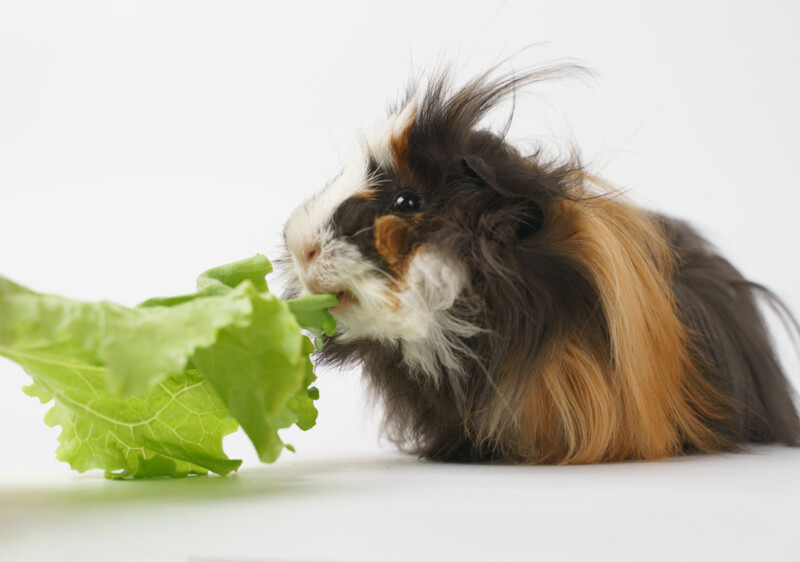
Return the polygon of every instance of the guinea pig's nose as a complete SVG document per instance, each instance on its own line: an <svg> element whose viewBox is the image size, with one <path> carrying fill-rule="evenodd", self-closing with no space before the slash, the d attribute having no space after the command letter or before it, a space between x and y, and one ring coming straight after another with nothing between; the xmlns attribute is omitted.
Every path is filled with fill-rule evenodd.
<svg viewBox="0 0 800 562"><path fill-rule="evenodd" d="M310 263L320 254L321 250L320 246L317 242L303 246L301 249L300 256L304 263Z"/></svg>

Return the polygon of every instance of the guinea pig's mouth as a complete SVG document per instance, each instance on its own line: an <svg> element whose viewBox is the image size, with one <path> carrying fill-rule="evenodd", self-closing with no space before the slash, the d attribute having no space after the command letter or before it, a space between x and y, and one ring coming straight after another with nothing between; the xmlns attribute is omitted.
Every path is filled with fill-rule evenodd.
<svg viewBox="0 0 800 562"><path fill-rule="evenodd" d="M339 304L336 306L329 309L334 312L340 312L349 308L354 305L357 301L353 294L346 290L335 291L335 295L339 301Z"/></svg>
<svg viewBox="0 0 800 562"><path fill-rule="evenodd" d="M330 309L333 312L341 312L349 308L358 302L355 296L348 289L341 287L325 287L311 283L306 284L313 294L334 294L340 303Z"/></svg>

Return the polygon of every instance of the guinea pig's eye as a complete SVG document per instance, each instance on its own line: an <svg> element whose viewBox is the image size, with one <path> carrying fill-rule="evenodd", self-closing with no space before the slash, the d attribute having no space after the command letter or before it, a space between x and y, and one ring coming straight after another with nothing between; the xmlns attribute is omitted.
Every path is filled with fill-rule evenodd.
<svg viewBox="0 0 800 562"><path fill-rule="evenodd" d="M418 211L421 207L421 197L415 193L407 190L403 190L396 194L392 203L392 211L402 213L409 213Z"/></svg>

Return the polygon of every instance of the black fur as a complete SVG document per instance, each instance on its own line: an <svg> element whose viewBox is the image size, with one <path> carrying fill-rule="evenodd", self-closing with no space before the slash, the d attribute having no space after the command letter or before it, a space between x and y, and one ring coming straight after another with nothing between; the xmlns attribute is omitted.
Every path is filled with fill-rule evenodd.
<svg viewBox="0 0 800 562"><path fill-rule="evenodd" d="M659 216L680 263L673 288L681 311L707 366L705 374L729 400L734 412L727 423L720 428L731 441L764 443L779 442L790 445L800 445L800 425L792 398L792 391L773 348L765 323L755 301L759 299L793 322L791 315L779 299L766 288L745 279L736 269L685 223Z"/></svg>

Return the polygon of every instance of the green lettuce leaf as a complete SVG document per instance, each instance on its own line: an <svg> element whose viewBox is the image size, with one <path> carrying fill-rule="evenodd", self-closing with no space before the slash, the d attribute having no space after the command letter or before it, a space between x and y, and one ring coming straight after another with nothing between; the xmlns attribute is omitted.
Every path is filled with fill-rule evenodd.
<svg viewBox="0 0 800 562"><path fill-rule="evenodd" d="M193 363L212 385L251 439L262 461L271 462L277 458L284 446L276 431L296 423L304 430L314 425L317 413L309 396L309 386L315 379L309 357L314 348L307 338L301 335L300 325L285 302L251 292L253 300L253 322L249 327L231 326L221 331L214 346L197 350Z"/></svg>
<svg viewBox="0 0 800 562"><path fill-rule="evenodd" d="M247 325L252 311L251 300L244 293L245 288L228 290L227 294L194 299L171 307L128 308L109 302L87 303L52 295L39 295L14 284L0 284L0 348L29 349L69 341L96 354L105 366L108 383L111 389L126 395L139 394L168 375L181 372L196 348L212 345L220 328L234 324Z"/></svg>
<svg viewBox="0 0 800 562"><path fill-rule="evenodd" d="M320 295L284 302L269 293L265 276L272 268L264 256L258 256L212 269L199 276L197 293L173 297L151 299L132 309L107 302L87 303L50 295L39 294L0 277L0 354L20 364L35 381L25 392L54 405L45 418L48 424L62 426L57 456L79 471L102 467L109 477L147 477L229 472L239 467L240 461L228 459L222 448L222 438L241 425L264 462L273 462L285 447L277 431L295 424L305 430L315 425L317 389L310 387L315 378L309 356L315 348L300 329L317 337L336 328L328 308L338 303L333 295Z"/></svg>

